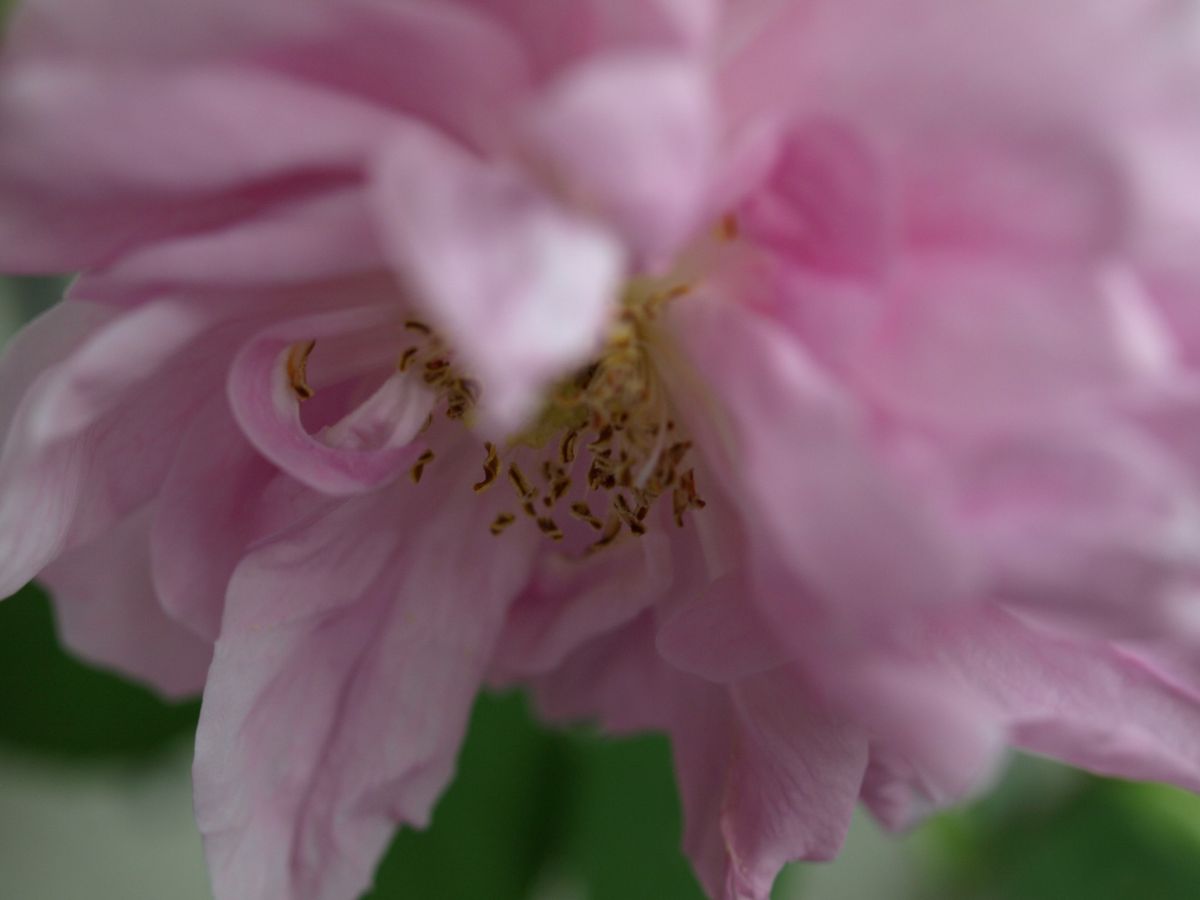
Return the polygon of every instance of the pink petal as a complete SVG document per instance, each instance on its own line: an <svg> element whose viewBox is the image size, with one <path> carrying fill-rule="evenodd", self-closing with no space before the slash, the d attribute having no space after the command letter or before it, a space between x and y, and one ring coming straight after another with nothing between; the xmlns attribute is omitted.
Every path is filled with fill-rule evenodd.
<svg viewBox="0 0 1200 900"><path fill-rule="evenodd" d="M395 478L420 452L411 443L432 407L432 396L416 380L394 374L341 422L319 435L309 434L301 420L300 399L288 375L289 359L307 342L356 332L390 330L396 316L384 306L321 314L298 319L264 330L241 349L229 373L228 390L233 414L251 442L268 459L309 486L326 493L345 494L375 488ZM365 374L387 364L384 360L368 358L359 362ZM394 345L400 346L398 333Z"/></svg>
<svg viewBox="0 0 1200 900"><path fill-rule="evenodd" d="M636 618L674 585L670 559L666 559L665 541L648 534L644 540L615 546L605 553L579 559L554 554L543 556L531 582L511 610L499 648L493 677L502 682L543 673L558 667L579 646Z"/></svg>
<svg viewBox="0 0 1200 900"><path fill-rule="evenodd" d="M390 117L353 99L266 73L228 64L171 72L57 63L30 64L6 73L0 92L0 194L0 267L13 271L65 271L98 265L150 238L224 224L302 191L324 187L330 175L344 176L365 161L370 143L385 134Z"/></svg>
<svg viewBox="0 0 1200 900"><path fill-rule="evenodd" d="M552 180L577 206L600 213L614 222L645 257L653 262L666 261L699 226L713 151L715 121L702 71L682 58L652 55L611 56L574 68L553 84L545 98L535 107L529 128L532 151L550 170Z"/></svg>
<svg viewBox="0 0 1200 900"><path fill-rule="evenodd" d="M826 859L838 852L855 805L867 759L867 743L858 727L822 709L794 673L783 667L724 689L674 671L654 651L653 621L649 615L592 642L537 684L541 710L553 719L598 718L608 732L662 728L671 736L686 819L684 845L710 895L725 900L766 900L780 867L792 859Z"/></svg>
<svg viewBox="0 0 1200 900"><path fill-rule="evenodd" d="M595 348L617 298L624 261L619 247L606 231L554 205L515 170L478 161L444 139L414 126L398 136L378 163L377 214L395 265L416 288L415 302L424 307L484 386L482 414L496 427L514 427L537 406L543 386L582 361Z"/></svg>
<svg viewBox="0 0 1200 900"><path fill-rule="evenodd" d="M233 419L223 396L217 395L187 426L174 460L160 488L149 538L154 585L161 604L172 618L209 642L217 639L228 581L259 524L258 501L276 470L251 445Z"/></svg>
<svg viewBox="0 0 1200 900"><path fill-rule="evenodd" d="M922 259L900 279L874 343L864 349L859 368L871 391L890 409L909 417L971 430L1053 422L1120 390L1162 381L1173 365L1164 327L1145 296L1119 271L1059 265L1016 264L992 259L963 257Z"/></svg>
<svg viewBox="0 0 1200 900"><path fill-rule="evenodd" d="M765 183L738 209L738 220L745 234L789 260L826 273L877 277L887 262L890 226L884 173L870 146L852 128L833 120L815 120L794 128L783 138L779 156Z"/></svg>
<svg viewBox="0 0 1200 900"><path fill-rule="evenodd" d="M198 692L203 685L212 653L211 646L168 618L159 605L150 577L150 529L153 513L148 507L125 520L102 536L64 554L40 573L54 599L62 640L81 657L146 682L170 696L180 696Z"/></svg>
<svg viewBox="0 0 1200 900"><path fill-rule="evenodd" d="M699 54L707 50L718 35L719 4L708 0L581 0L568 6L551 0L469 0L472 4L502 18L523 41L542 75L550 77L561 69L587 57L632 50L677 51Z"/></svg>
<svg viewBox="0 0 1200 900"><path fill-rule="evenodd" d="M911 612L956 602L966 595L969 575L962 552L929 505L904 487L875 448L867 425L850 399L811 362L797 342L747 310L693 296L672 308L672 320L693 361L722 359L721 368L709 367L701 372L713 394L707 403L719 402L715 415L728 417L727 443L710 430L694 430L711 460L729 459L721 473L732 496L740 496L746 515L768 544L760 547L762 555L773 559L781 572L805 585L826 615L854 630L872 631ZM793 601L797 592L784 586L755 592L785 639L799 640L812 630L802 622L803 610Z"/></svg>
<svg viewBox="0 0 1200 900"><path fill-rule="evenodd" d="M169 236L125 255L118 264L106 272L106 280L131 284L196 284L223 286L298 284L345 277L383 268L383 258L362 186L345 189L333 189L311 196L301 193L295 198L247 212L246 218L201 232Z"/></svg>
<svg viewBox="0 0 1200 900"><path fill-rule="evenodd" d="M436 461L422 484L351 499L249 554L235 574L202 712L195 769L198 814L218 900L340 900L363 891L397 821L422 826L452 772L459 742L507 607L525 579L532 542L513 532L498 540L488 533L489 501L471 495L465 456Z"/></svg>
<svg viewBox="0 0 1200 900"><path fill-rule="evenodd" d="M794 655L772 631L754 604L752 584L748 583L748 572L741 571L723 575L686 602L662 623L657 638L657 648L666 661L688 673L721 682L733 682L777 667Z"/></svg>
<svg viewBox="0 0 1200 900"><path fill-rule="evenodd" d="M177 333L173 326L183 321L150 306L119 317L71 300L14 344L5 364L25 370L6 382L20 402L12 411L0 465L0 563L0 595L11 593L63 549L95 537L148 501L155 493L178 445L183 424L210 393L227 361L219 340L212 346L206 340L180 341L181 334L192 334L191 321ZM165 360L155 346L159 339L175 351ZM88 326L100 326L84 340L81 331ZM18 393L23 383L30 385L23 395Z"/></svg>
<svg viewBox="0 0 1200 900"><path fill-rule="evenodd" d="M1016 745L1102 774L1134 779L1168 781L1195 791L1200 789L1200 694L1165 678L1159 671L1133 654L1099 641L1077 640L1046 634L998 611L990 611L963 629L939 636L939 654L948 670L971 686L1011 728Z"/></svg>
<svg viewBox="0 0 1200 900"><path fill-rule="evenodd" d="M861 733L849 723L824 711L805 697L804 686L784 670L745 681L732 691L740 727L740 738L726 785L721 822L730 859L724 900L768 900L778 870L793 859L831 859L839 852L850 824L867 762L867 744Z"/></svg>

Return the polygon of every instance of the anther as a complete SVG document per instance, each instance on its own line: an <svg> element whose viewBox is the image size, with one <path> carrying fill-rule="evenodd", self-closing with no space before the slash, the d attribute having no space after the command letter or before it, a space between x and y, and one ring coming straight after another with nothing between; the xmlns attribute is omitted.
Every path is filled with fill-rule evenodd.
<svg viewBox="0 0 1200 900"><path fill-rule="evenodd" d="M499 473L499 460L495 445L488 441L485 445L487 455L483 465L484 476L481 481L473 485L473 490L477 493L484 491L496 481Z"/></svg>
<svg viewBox="0 0 1200 900"><path fill-rule="evenodd" d="M432 329L424 323L417 320L410 319L404 322L405 329L419 333L427 336L432 334Z"/></svg>
<svg viewBox="0 0 1200 900"><path fill-rule="evenodd" d="M516 463L511 463L507 469L507 473L518 493L523 499L531 499L536 495L536 491L529 483L521 470Z"/></svg>
<svg viewBox="0 0 1200 900"><path fill-rule="evenodd" d="M310 399L314 393L306 380L306 368L308 359L316 344L315 339L306 343L293 345L289 350L286 361L286 371L289 383L294 393L301 402Z"/></svg>
<svg viewBox="0 0 1200 900"><path fill-rule="evenodd" d="M537 517L536 522L537 526L542 533L550 537L552 540L559 541L563 539L564 535L561 529L554 520L548 517Z"/></svg>
<svg viewBox="0 0 1200 900"><path fill-rule="evenodd" d="M569 465L575 460L576 454L576 447L578 439L578 432L574 430L568 430L564 436L560 446L560 457L564 465Z"/></svg>
<svg viewBox="0 0 1200 900"><path fill-rule="evenodd" d="M419 351L418 347L414 346L406 349L401 355L397 363L397 368L402 374L408 370Z"/></svg>
<svg viewBox="0 0 1200 900"><path fill-rule="evenodd" d="M435 458L434 452L430 450L425 450L417 459L414 465L410 471L410 476L414 484L420 483L425 467Z"/></svg>
<svg viewBox="0 0 1200 900"><path fill-rule="evenodd" d="M501 535L517 518L510 513L501 513L495 519L490 526L490 530L493 535Z"/></svg>
<svg viewBox="0 0 1200 900"><path fill-rule="evenodd" d="M608 520L599 539L587 548L589 553L593 553L602 549L612 544L617 538L621 529L621 520L619 516L611 515Z"/></svg>
<svg viewBox="0 0 1200 900"><path fill-rule="evenodd" d="M596 530L601 530L604 526L601 520L594 516L586 502L582 501L574 502L570 507L570 512L576 518L584 522Z"/></svg>

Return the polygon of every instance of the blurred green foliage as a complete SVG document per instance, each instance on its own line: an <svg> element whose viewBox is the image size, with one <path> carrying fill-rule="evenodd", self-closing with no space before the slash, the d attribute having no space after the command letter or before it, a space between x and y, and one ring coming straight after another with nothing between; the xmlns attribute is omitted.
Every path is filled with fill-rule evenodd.
<svg viewBox="0 0 1200 900"><path fill-rule="evenodd" d="M18 748L52 758L144 757L195 729L199 703L169 704L154 694L115 675L96 670L65 654L58 646L49 603L42 591L31 585L0 604L0 736L0 740Z"/></svg>

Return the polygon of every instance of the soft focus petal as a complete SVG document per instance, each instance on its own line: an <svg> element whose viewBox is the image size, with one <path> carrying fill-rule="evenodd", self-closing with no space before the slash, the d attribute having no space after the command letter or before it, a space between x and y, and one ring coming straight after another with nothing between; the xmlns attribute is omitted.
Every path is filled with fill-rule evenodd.
<svg viewBox="0 0 1200 900"><path fill-rule="evenodd" d="M832 120L817 120L792 129L784 137L768 179L738 210L738 222L749 237L771 248L791 262L833 274L879 276L887 261L891 213L881 167L863 138L850 127Z"/></svg>
<svg viewBox="0 0 1200 900"><path fill-rule="evenodd" d="M62 640L83 658L149 683L172 697L199 692L204 682L212 652L210 645L167 617L159 605L150 576L150 527L154 511L146 509L136 513L100 537L66 553L42 571L40 577L53 595Z"/></svg>
<svg viewBox="0 0 1200 900"><path fill-rule="evenodd" d="M650 262L661 265L700 224L697 219L704 201L712 153L714 119L702 71L682 59L656 56L607 57L571 71L551 87L548 97L536 106L530 128L533 153L549 168L551 178L579 207L597 212L611 219Z"/></svg>
<svg viewBox="0 0 1200 900"><path fill-rule="evenodd" d="M226 64L173 72L106 69L59 63L33 64L5 73L0 90L0 225L0 268L10 271L67 271L99 265L153 237L220 226L301 193L322 188L366 161L369 142L380 139L389 125L385 114L353 99L264 72Z"/></svg>
<svg viewBox="0 0 1200 900"><path fill-rule="evenodd" d="M672 317L694 360L723 359L723 366L702 373L713 395L708 402L729 430L725 437L733 449L718 446L709 450L716 458L733 453L733 471L726 476L730 493L741 498L778 555L778 564L792 571L838 619L857 618L856 627L871 627L903 612L952 602L961 598L967 575L956 545L921 499L909 494L873 450L867 426L847 397L806 356L801 348L750 311L699 298L673 308ZM807 629L798 627L785 590L759 591L786 637L799 638Z"/></svg>
<svg viewBox="0 0 1200 900"><path fill-rule="evenodd" d="M277 470L253 448L233 419L223 396L219 395L188 424L177 453L160 489L149 536L154 584L162 605L169 615L207 641L217 640L227 584L258 525L258 501Z"/></svg>
<svg viewBox="0 0 1200 900"><path fill-rule="evenodd" d="M595 350L616 299L625 259L614 239L598 226L555 206L519 173L504 166L484 163L442 138L414 127L399 134L378 163L377 213L396 266L417 291L415 298L449 339L484 386L484 414L494 426L518 426L539 401L541 388Z"/></svg>
<svg viewBox="0 0 1200 900"><path fill-rule="evenodd" d="M665 540L649 535L644 540L615 547L609 552L580 560L557 555L543 557L528 586L510 611L498 654L495 676L503 681L520 676L538 675L557 668L575 648L632 620L666 594L675 584Z"/></svg>
<svg viewBox="0 0 1200 900"><path fill-rule="evenodd" d="M33 367L9 381L20 402L12 411L0 465L0 558L0 596L13 592L62 550L96 536L153 498L178 446L183 424L209 396L228 357L200 340L190 318L163 313L165 308L152 306L121 316L98 312L82 301L73 301L51 315L25 339L14 343L7 360L12 367ZM83 341L77 330L84 321L99 327ZM164 355L155 343L161 340L170 352ZM30 385L22 396L18 392L23 382ZM45 356L62 352L63 360Z"/></svg>

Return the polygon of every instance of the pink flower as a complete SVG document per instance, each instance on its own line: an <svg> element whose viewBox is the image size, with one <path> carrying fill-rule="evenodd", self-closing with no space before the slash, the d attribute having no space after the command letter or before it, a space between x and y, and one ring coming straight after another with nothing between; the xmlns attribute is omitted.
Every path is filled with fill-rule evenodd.
<svg viewBox="0 0 1200 900"><path fill-rule="evenodd" d="M451 774L471 702L481 684L531 684L548 719L592 717L614 732L652 728L672 734L687 820L686 848L712 897L761 900L784 861L834 856L859 798L890 826L984 786L1004 747L1017 746L1107 773L1200 787L1200 689L1194 611L1200 550L1200 323L1192 239L1200 233L1195 31L1177 3L909 0L610 0L179 2L32 0L12 24L0 72L0 269L82 271L67 300L15 340L3 362L0 593L38 575L55 591L66 639L82 654L176 692L205 691L196 755L197 811L219 900L337 900L358 896L397 822L422 825Z"/></svg>

